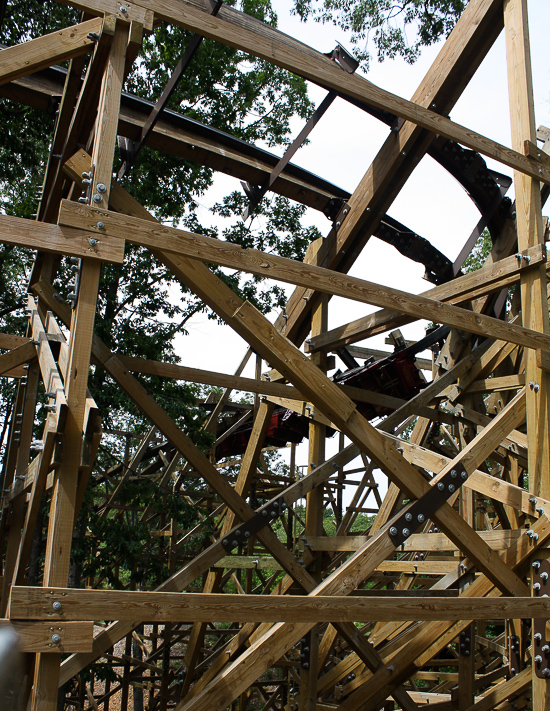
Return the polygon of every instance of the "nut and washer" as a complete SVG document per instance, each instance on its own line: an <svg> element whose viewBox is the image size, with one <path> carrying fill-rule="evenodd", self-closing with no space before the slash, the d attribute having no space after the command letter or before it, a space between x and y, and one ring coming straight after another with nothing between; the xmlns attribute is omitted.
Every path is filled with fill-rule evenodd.
<svg viewBox="0 0 550 711"><path fill-rule="evenodd" d="M98 193L94 193L92 198L94 202L99 203L103 201L103 200L102 196Z"/></svg>
<svg viewBox="0 0 550 711"><path fill-rule="evenodd" d="M105 193L107 190L106 184L100 183L96 186L98 192L101 193Z"/></svg>
<svg viewBox="0 0 550 711"><path fill-rule="evenodd" d="M94 247L98 244L98 240L97 240L94 238L90 238L88 241L90 246Z"/></svg>

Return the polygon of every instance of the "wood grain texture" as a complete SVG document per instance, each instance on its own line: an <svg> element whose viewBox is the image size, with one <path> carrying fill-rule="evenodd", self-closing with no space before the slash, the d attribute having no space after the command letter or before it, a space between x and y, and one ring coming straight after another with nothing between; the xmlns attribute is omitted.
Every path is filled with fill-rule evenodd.
<svg viewBox="0 0 550 711"><path fill-rule="evenodd" d="M223 621L229 619L242 622L318 622L322 621L353 622L380 620L450 620L503 619L515 617L537 617L550 619L550 599L526 597L521 598L449 597L400 598L393 596L343 597L339 596L247 595L223 593L169 593L99 590L78 590L62 588L11 587L8 617L12 620L46 620L52 623L104 619L106 610L111 609L119 619L129 621L140 619L149 622ZM57 613L52 606L53 601L61 601L61 610Z"/></svg>
<svg viewBox="0 0 550 711"><path fill-rule="evenodd" d="M24 43L0 50L0 85L80 55L90 51L94 48L96 42L88 37L89 33L102 33L103 18L96 18L28 41Z"/></svg>
<svg viewBox="0 0 550 711"><path fill-rule="evenodd" d="M242 249L236 245L177 229L158 225L152 226L145 220L70 202L64 200L60 212L60 224L67 226L84 226L91 231L102 233L97 227L98 220L105 224L105 233L133 243L210 263L240 269L323 292L386 308L418 318L419 314L436 322L445 324L481 335L507 340L532 349L550 350L550 336L434 300L338 273L334 271L251 249Z"/></svg>

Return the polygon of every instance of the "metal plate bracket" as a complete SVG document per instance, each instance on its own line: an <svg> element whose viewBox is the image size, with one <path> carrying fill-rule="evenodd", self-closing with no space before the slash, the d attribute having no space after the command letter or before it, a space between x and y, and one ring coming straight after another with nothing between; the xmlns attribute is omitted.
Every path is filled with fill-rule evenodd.
<svg viewBox="0 0 550 711"><path fill-rule="evenodd" d="M448 472L419 499L406 509L392 524L389 530L390 536L396 547L402 545L411 534L416 530L440 508L464 483L469 476L463 464L458 464Z"/></svg>
<svg viewBox="0 0 550 711"><path fill-rule="evenodd" d="M234 529L221 541L224 549L229 553L239 545L247 542L249 538L255 534L282 514L286 510L287 505L283 498L280 497L268 503L259 511L247 521Z"/></svg>
<svg viewBox="0 0 550 711"><path fill-rule="evenodd" d="M546 637L546 619L533 619L533 663L536 675L541 678L550 678L550 645ZM532 585L534 597L548 597L550 592L550 560L538 559L532 562Z"/></svg>

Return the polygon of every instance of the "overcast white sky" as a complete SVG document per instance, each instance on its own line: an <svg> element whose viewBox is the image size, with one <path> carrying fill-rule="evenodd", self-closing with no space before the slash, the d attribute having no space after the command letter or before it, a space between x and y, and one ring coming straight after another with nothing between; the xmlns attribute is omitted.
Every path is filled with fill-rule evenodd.
<svg viewBox="0 0 550 711"><path fill-rule="evenodd" d="M425 157L388 213L429 240L452 260L456 257L479 218L479 214L461 187L430 158ZM352 192L355 188L388 134L388 128L358 109L338 98L310 135L310 143L297 153L293 162ZM511 144L507 86L507 76L504 38L502 34L450 115L453 120L507 145ZM188 324L190 336L181 339L182 364L232 373L245 353L245 343L227 327L215 327L202 315ZM431 287L423 278L424 267L402 257L391 247L372 238L350 273L361 278L418 293ZM550 26L550 0L529 0L530 28L536 117L537 125L550 125L550 66L548 60L548 30ZM367 78L381 87L405 98L410 98L439 51L440 46L426 48L420 59L412 66L399 59L378 64L374 60ZM290 14L291 0L273 0L279 14L279 29L323 52L332 51L337 40L352 50L348 37L333 26L310 22L305 24ZM352 301L333 298L329 308L329 329L375 310ZM212 191L200 201L206 207L217 201L221 195L238 188L238 181L221 175ZM324 215L311 211L307 218L326 235L330 226ZM406 338L420 338L425 324L419 322L402 329ZM317 106L326 93L316 87L311 87L311 95ZM503 173L512 174L505 166L488 161L489 165ZM377 343L370 341L372 347L385 347L381 336ZM246 373L253 378L252 366ZM302 125L296 123L296 134ZM513 198L513 189L507 194Z"/></svg>

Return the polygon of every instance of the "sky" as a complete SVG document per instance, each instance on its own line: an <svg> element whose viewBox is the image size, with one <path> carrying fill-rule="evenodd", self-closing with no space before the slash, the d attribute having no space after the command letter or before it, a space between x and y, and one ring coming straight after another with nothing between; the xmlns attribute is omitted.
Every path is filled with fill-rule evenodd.
<svg viewBox="0 0 550 711"><path fill-rule="evenodd" d="M479 219L479 214L460 185L429 157L424 157L388 213L427 239L453 261ZM387 127L345 101L337 98L310 135L310 143L298 151L293 162L352 192L369 166L388 134ZM452 120L506 145L511 145L504 33L497 41L451 113ZM187 324L190 336L180 339L178 349L183 365L233 373L246 351L246 344L228 327L216 326L202 315ZM396 250L376 239L371 239L350 272L353 276L416 293L429 289L431 285L423 279L424 268L398 254ZM550 24L550 0L528 0L536 122L550 127L550 65L547 52L547 37ZM437 45L425 49L417 63L409 65L401 59L387 60L380 64L373 60L366 78L383 88L409 100L442 46ZM303 23L290 13L291 3L287 0L273 0L279 16L279 29L322 52L330 52L338 41L352 51L349 38L336 27L312 22ZM329 305L329 329L376 310L366 305L334 297ZM239 188L239 182L227 176L218 176L212 189L199 201L204 212L225 194ZM331 226L323 215L309 209L306 221L317 226L325 236ZM401 328L405 338L417 339L424 335L424 321ZM326 92L312 85L309 93L317 106ZM487 159L488 166L506 174L512 174L507 167ZM383 335L369 341L369 347L386 348ZM252 363L244 375L254 377ZM295 134L302 128L298 121ZM508 194L513 200L513 186Z"/></svg>

